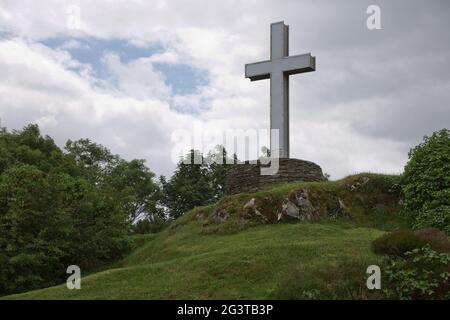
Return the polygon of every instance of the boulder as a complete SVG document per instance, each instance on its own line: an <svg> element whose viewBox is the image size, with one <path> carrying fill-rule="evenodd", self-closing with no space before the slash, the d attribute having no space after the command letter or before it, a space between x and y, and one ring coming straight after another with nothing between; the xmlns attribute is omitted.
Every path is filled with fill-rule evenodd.
<svg viewBox="0 0 450 320"><path fill-rule="evenodd" d="M245 204L243 208L244 210L248 209L252 209L255 208L255 198L250 199L246 204Z"/></svg>
<svg viewBox="0 0 450 320"><path fill-rule="evenodd" d="M285 199L282 204L281 212L282 213L278 215L278 220L282 219L284 217L298 219L300 219L300 211L298 207L288 199Z"/></svg>
<svg viewBox="0 0 450 320"><path fill-rule="evenodd" d="M256 202L255 198L252 198L245 204L243 208L244 210L244 217L250 218L253 217L257 217L262 220L266 223L270 222L269 221L256 207Z"/></svg>
<svg viewBox="0 0 450 320"><path fill-rule="evenodd" d="M309 191L308 189L300 189L296 194L296 201L300 212L299 213L299 219L303 221L304 220L312 220L314 217L317 211L315 207L312 204L310 200Z"/></svg>

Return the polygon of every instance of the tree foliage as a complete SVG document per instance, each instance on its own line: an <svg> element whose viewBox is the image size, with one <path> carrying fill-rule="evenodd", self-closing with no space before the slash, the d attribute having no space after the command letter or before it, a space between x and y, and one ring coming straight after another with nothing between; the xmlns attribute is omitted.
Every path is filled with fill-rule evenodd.
<svg viewBox="0 0 450 320"><path fill-rule="evenodd" d="M227 168L227 164L231 163L236 160L227 158L226 150L221 146L217 146L216 149L210 152L205 156L196 150L192 150L182 159L178 163L173 175L168 181L162 176L160 180L163 190L162 202L171 218L175 219L191 209L197 206L207 205L216 201L224 195L225 189L225 181Z"/></svg>
<svg viewBox="0 0 450 320"><path fill-rule="evenodd" d="M153 180L154 174L147 168L142 160L125 161L102 146L85 139L66 143L66 153L58 147L50 137L41 135L37 125L29 125L22 130L9 132L5 129L0 130L0 293L15 292L54 284L64 279L66 275L66 268L73 264L78 265L83 269L93 268L121 257L130 247L128 235L131 229L131 223L137 216L159 214L156 205L158 194L158 186Z"/></svg>
<svg viewBox="0 0 450 320"><path fill-rule="evenodd" d="M435 132L430 136L425 136L424 141L409 152L409 161L405 167L405 171L402 177L402 185L405 198L405 206L413 215L414 223L417 228L436 227L450 234L450 130L446 129Z"/></svg>

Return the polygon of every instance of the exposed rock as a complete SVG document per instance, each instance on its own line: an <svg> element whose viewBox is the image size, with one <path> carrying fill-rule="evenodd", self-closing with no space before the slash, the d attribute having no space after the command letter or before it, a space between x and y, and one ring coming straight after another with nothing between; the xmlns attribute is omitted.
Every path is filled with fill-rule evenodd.
<svg viewBox="0 0 450 320"><path fill-rule="evenodd" d="M300 218L300 211L298 207L288 199L285 199L282 204L281 213L281 217L279 214L279 219L280 219L284 216L291 218L298 219Z"/></svg>
<svg viewBox="0 0 450 320"><path fill-rule="evenodd" d="M266 217L255 208L254 211L254 215L260 218L265 222L267 223L270 221L266 218L268 217Z"/></svg>
<svg viewBox="0 0 450 320"><path fill-rule="evenodd" d="M222 210L218 210L215 214L215 218L216 222L223 222L227 220L230 216L229 212L225 209L220 209Z"/></svg>
<svg viewBox="0 0 450 320"><path fill-rule="evenodd" d="M310 200L309 191L308 189L301 189L296 192L295 197L295 202L290 200L287 198L282 202L281 212L278 213L278 221L283 220L289 220L296 219L301 221L310 220L314 219L318 210L313 205Z"/></svg>
<svg viewBox="0 0 450 320"><path fill-rule="evenodd" d="M244 216L249 218L253 216L255 216L259 218L265 222L269 222L269 221L256 207L256 202L255 198L252 198L245 204L243 208L244 210Z"/></svg>
<svg viewBox="0 0 450 320"><path fill-rule="evenodd" d="M359 179L356 183L352 184L347 184L347 188L348 187L350 191L354 191L358 189L366 184L370 181L370 178L366 176L363 176L359 178Z"/></svg>
<svg viewBox="0 0 450 320"><path fill-rule="evenodd" d="M343 200L338 197L334 196L333 197L329 203L328 201L327 208L327 212L328 216L334 218L349 217L351 216L350 212L344 203Z"/></svg>
<svg viewBox="0 0 450 320"><path fill-rule="evenodd" d="M246 204L245 204L243 208L246 209L251 209L255 208L255 198L250 199Z"/></svg>
<svg viewBox="0 0 450 320"><path fill-rule="evenodd" d="M344 203L342 199L338 198L339 207L337 212L337 216L340 217L351 217L350 211L348 209Z"/></svg>
<svg viewBox="0 0 450 320"><path fill-rule="evenodd" d="M296 199L298 207L300 212L299 217L300 220L312 220L315 215L316 211L317 211L312 204L309 197L309 193L308 189L300 189L296 194Z"/></svg>

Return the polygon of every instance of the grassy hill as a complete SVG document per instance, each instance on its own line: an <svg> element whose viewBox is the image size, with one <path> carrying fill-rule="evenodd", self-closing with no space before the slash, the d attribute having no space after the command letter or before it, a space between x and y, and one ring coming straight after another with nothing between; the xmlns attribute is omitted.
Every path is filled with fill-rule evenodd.
<svg viewBox="0 0 450 320"><path fill-rule="evenodd" d="M377 293L370 292L365 287L366 267L372 264L379 264L381 257L373 254L370 249L370 242L388 230L401 226L403 222L399 215L399 200L395 185L397 177L371 174L361 174L348 177L341 181L285 184L250 194L244 194L226 197L214 205L194 209L186 214L161 233L135 237L135 248L131 254L105 271L83 276L81 290L69 290L63 285L5 297L7 299L249 299L294 298L337 298L352 299L377 298ZM286 203L298 204L298 217L281 214L290 206Z"/></svg>

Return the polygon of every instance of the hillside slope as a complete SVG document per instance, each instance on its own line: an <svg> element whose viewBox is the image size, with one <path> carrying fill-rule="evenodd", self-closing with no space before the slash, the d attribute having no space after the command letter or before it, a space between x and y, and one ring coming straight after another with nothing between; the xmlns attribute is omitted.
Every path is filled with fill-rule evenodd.
<svg viewBox="0 0 450 320"><path fill-rule="evenodd" d="M161 233L136 237L139 247L123 260L108 270L83 277L81 290L68 290L65 285L4 297L8 299L255 299L278 298L344 298L348 299L377 297L365 288L365 271L368 265L380 263L381 258L370 251L370 242L387 230L400 226L402 222L398 214L398 196L395 190L396 177L362 173L339 181L314 183L296 183L279 186L255 193L226 197L213 206L197 208L186 214Z"/></svg>

